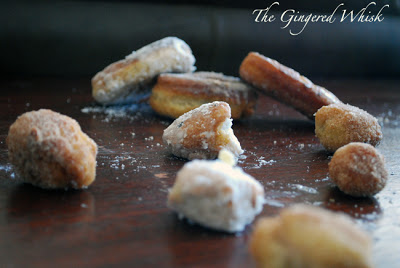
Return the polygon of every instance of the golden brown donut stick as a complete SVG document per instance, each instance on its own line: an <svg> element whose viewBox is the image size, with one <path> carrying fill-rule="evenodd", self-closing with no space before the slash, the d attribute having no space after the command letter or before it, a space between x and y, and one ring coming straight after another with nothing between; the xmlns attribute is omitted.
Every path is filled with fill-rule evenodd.
<svg viewBox="0 0 400 268"><path fill-rule="evenodd" d="M215 101L223 101L228 103L231 108L232 118L235 119L252 115L254 112L257 99L257 93L251 86L243 82L238 77L227 76L220 73L210 72L194 72L196 73L174 74L161 74L158 78L156 85L152 88L152 94L150 98L150 104L155 111L161 115L176 118L187 112L200 106L203 104Z"/></svg>
<svg viewBox="0 0 400 268"><path fill-rule="evenodd" d="M250 52L241 64L239 72L241 78L255 87L264 93L291 106L312 120L316 111L323 106L341 102L335 95L323 87L313 84L311 81L294 70L285 66L274 60L264 56L256 52Z"/></svg>

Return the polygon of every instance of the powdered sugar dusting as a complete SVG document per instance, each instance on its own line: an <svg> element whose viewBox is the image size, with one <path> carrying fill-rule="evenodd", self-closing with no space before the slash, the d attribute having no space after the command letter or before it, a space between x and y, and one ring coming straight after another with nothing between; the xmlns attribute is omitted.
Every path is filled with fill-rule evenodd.
<svg viewBox="0 0 400 268"><path fill-rule="evenodd" d="M289 188L290 187L295 190L299 190L307 193L313 194L317 194L319 192L314 188L310 187L299 184L289 184Z"/></svg>
<svg viewBox="0 0 400 268"><path fill-rule="evenodd" d="M124 59L110 65L103 70L96 74L92 80L93 92L93 97L99 102L103 104L107 104L128 103L137 98L139 94L145 94L151 92L151 86L156 76L162 73L175 72L190 72L194 70L195 59L190 48L184 41L174 37L166 37L166 38L156 41L148 45L129 55ZM129 70L134 68L134 72Z"/></svg>
<svg viewBox="0 0 400 268"><path fill-rule="evenodd" d="M230 108L228 104L224 102L215 101L215 102L205 104L184 114L175 120L168 128L164 130L163 140L171 153L177 156L189 159L213 159L217 157L219 151L224 148L230 151L237 157L243 152L239 142L233 132L232 127L232 121L230 118Z"/></svg>
<svg viewBox="0 0 400 268"><path fill-rule="evenodd" d="M259 156L254 152L250 151L246 151L247 154L249 154L249 157L245 155L244 156L244 157L239 158L239 160L238 162L242 164L246 161L246 162L250 162L252 159L255 163L253 164L247 164L242 168L247 169L259 169L264 166L272 166L275 162L276 164L276 160L270 159L269 160L267 159L263 156ZM250 158L250 159L247 158L251 157Z"/></svg>
<svg viewBox="0 0 400 268"><path fill-rule="evenodd" d="M0 165L0 172L3 173L4 173L9 176L13 179L15 178L15 172L14 174L12 165L8 164L6 165Z"/></svg>
<svg viewBox="0 0 400 268"><path fill-rule="evenodd" d="M263 159L265 159L266 158L262 156L259 158L255 160L258 162L258 163L248 169L254 168L252 169L258 169L262 167L263 166L267 165L271 165L275 163L276 163L276 161L272 159L267 161Z"/></svg>
<svg viewBox="0 0 400 268"><path fill-rule="evenodd" d="M101 121L108 123L108 122L117 121L120 119L127 119L131 121L134 121L142 118L143 113L151 111L151 108L146 104L131 104L127 105L103 106L83 107L80 112L87 114L92 114L94 120L97 118L97 114L104 115ZM135 133L131 134L134 138Z"/></svg>

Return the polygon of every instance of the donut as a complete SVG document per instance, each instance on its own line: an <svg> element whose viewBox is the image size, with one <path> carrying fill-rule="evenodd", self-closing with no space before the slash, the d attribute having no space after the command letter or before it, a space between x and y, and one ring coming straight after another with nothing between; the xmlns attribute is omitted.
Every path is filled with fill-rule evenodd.
<svg viewBox="0 0 400 268"><path fill-rule="evenodd" d="M351 142L361 142L370 144L374 146L378 145L383 136L380 126L376 118L365 111L349 104L338 103L322 107L315 115L315 132L321 143L328 151L334 152L339 148Z"/></svg>
<svg viewBox="0 0 400 268"><path fill-rule="evenodd" d="M294 70L285 66L274 60L264 56L256 52L250 52L241 64L239 71L241 78L262 92L294 108L309 118L313 120L315 112L323 106L335 103L340 103L340 100L332 93L323 87L313 84L311 81Z"/></svg>
<svg viewBox="0 0 400 268"><path fill-rule="evenodd" d="M181 39L174 37L167 37L150 44L136 51L134 51L124 59L111 64L95 75L92 79L92 94L94 99L98 102L106 105L110 104L127 103L137 101L149 96L152 87L158 74L169 72L191 72L195 69L194 65L195 59L189 46Z"/></svg>
<svg viewBox="0 0 400 268"><path fill-rule="evenodd" d="M28 112L21 115L10 127L6 141L8 148L8 153L9 159L15 169L16 173L21 181L43 188L55 189L58 188L72 188L79 189L86 188L95 180L97 147L96 143L84 133L82 131L78 123L73 119L69 117L50 110L42 109L41 110Z"/></svg>
<svg viewBox="0 0 400 268"><path fill-rule="evenodd" d="M333 180L340 190L347 194L358 197L369 196L375 195L385 187L388 177L388 173L385 167L384 158L373 146L364 143L354 142L355 143L350 143L338 149L334 154L329 164L329 174L331 179Z"/></svg>
<svg viewBox="0 0 400 268"><path fill-rule="evenodd" d="M178 172L175 182L169 193L167 205L181 216L186 218L193 222L212 229L233 233L243 231L246 225L252 222L255 216L261 212L264 201L264 191L262 185L251 176L243 172L242 168L234 167L229 163L218 160L194 160L184 165L182 169Z"/></svg>
<svg viewBox="0 0 400 268"><path fill-rule="evenodd" d="M302 267L325 268L372 268L371 253L371 239L366 233L358 228L347 215L339 213L335 213L328 210L307 205L299 204L283 209L278 216L260 218L256 223L250 238L249 246L250 252L257 264L257 267L274 268L293 268Z"/></svg>
<svg viewBox="0 0 400 268"><path fill-rule="evenodd" d="M244 83L238 78L230 76L226 76L220 73L208 72L194 72L196 73L174 74L162 74L158 77L156 85L153 87L150 99L150 105L158 114L172 118L176 118L187 112L200 106L203 104L215 101L223 101L228 103L231 108L232 118L235 119L252 115L254 112L257 99L257 93L252 87Z"/></svg>
<svg viewBox="0 0 400 268"><path fill-rule="evenodd" d="M190 160L195 159L216 159L220 150L225 149L229 151L236 157L243 153L239 142L231 129L232 123L230 105L224 102L215 101L215 102L204 104L199 107L184 114L178 118L169 126L164 130L163 137L163 141L169 152L176 156Z"/></svg>

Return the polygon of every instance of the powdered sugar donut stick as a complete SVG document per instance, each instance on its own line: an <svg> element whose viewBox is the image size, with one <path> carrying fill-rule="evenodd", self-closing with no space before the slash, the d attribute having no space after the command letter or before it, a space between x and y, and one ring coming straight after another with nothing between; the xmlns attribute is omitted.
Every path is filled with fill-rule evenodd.
<svg viewBox="0 0 400 268"><path fill-rule="evenodd" d="M127 103L139 100L150 94L152 84L155 83L155 79L160 73L175 72L181 73L184 72L191 72L195 70L194 64L195 59L189 46L181 39L174 37L167 37L150 44L138 50L133 52L124 59L111 64L94 76L92 80L92 93L95 100L100 103L105 104Z"/></svg>

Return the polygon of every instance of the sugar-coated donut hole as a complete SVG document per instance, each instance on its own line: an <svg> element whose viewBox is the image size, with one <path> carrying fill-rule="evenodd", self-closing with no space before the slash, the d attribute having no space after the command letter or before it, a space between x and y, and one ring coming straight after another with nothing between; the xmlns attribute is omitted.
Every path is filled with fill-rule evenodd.
<svg viewBox="0 0 400 268"><path fill-rule="evenodd" d="M329 165L329 171L330 177L342 192L354 196L371 196L376 194L382 190L386 184L388 175L384 162L384 157L371 145L363 143L351 143L338 149L335 153Z"/></svg>
<svg viewBox="0 0 400 268"><path fill-rule="evenodd" d="M10 127L7 139L8 153L10 161L14 166L19 179L24 182L43 188L55 189L58 188L73 188L77 189L86 188L95 180L97 147L96 143L82 131L77 121L67 116L48 110L43 109L41 110L28 112L20 116Z"/></svg>
<svg viewBox="0 0 400 268"><path fill-rule="evenodd" d="M351 105L339 103L340 104L333 104L320 108L315 115L315 132L321 143L328 151L334 152L339 148L351 142L361 142L370 144L376 146L382 138L381 128L376 118L363 110Z"/></svg>

